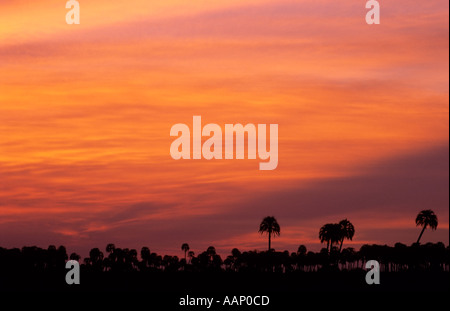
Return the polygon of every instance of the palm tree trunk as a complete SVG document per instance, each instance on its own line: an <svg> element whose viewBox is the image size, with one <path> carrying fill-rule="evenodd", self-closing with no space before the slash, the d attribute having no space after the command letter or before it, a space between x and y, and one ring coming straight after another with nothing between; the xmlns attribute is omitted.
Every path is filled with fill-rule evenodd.
<svg viewBox="0 0 450 311"><path fill-rule="evenodd" d="M425 230L427 225L425 224L420 234L416 243L419 244L419 242Z"/></svg>
<svg viewBox="0 0 450 311"><path fill-rule="evenodd" d="M269 231L268 238L268 250L270 253L271 247L271 234Z"/></svg>
<svg viewBox="0 0 450 311"><path fill-rule="evenodd" d="M340 244L339 253L341 253L342 248L343 244L343 240L345 239L341 239Z"/></svg>
<svg viewBox="0 0 450 311"><path fill-rule="evenodd" d="M328 240L327 243L327 251L329 254L330 250L330 240Z"/></svg>

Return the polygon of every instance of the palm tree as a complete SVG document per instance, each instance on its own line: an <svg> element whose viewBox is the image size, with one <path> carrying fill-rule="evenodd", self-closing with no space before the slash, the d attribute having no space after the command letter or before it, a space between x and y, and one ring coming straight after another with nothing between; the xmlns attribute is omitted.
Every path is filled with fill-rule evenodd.
<svg viewBox="0 0 450 311"><path fill-rule="evenodd" d="M349 220L345 219L343 221L342 219L339 223L341 229L340 240L340 245L339 252L341 252L343 244L343 240L345 239L352 240L353 237L355 233L355 229L353 225Z"/></svg>
<svg viewBox="0 0 450 311"><path fill-rule="evenodd" d="M181 249L184 251L185 255L185 261L187 257L187 253L190 249L189 244L185 243L183 245L182 243Z"/></svg>
<svg viewBox="0 0 450 311"><path fill-rule="evenodd" d="M330 240L331 240L329 231L332 224L326 224L322 226L319 231L319 238L321 243L327 242L327 252L329 252L330 246Z"/></svg>
<svg viewBox="0 0 450 311"><path fill-rule="evenodd" d="M235 259L241 256L241 251L240 253L239 249L235 248L233 248L231 252L232 255Z"/></svg>
<svg viewBox="0 0 450 311"><path fill-rule="evenodd" d="M301 256L305 256L307 252L307 249L305 245L301 245L298 247L297 254L297 255Z"/></svg>
<svg viewBox="0 0 450 311"><path fill-rule="evenodd" d="M336 243L340 242L341 238L342 230L341 232L341 227L339 224L335 224L329 223L330 224L326 224L321 227L319 232L319 236L321 243L325 242L326 240L327 244L327 252L330 253L333 248L333 244Z"/></svg>
<svg viewBox="0 0 450 311"><path fill-rule="evenodd" d="M431 210L422 210L417 216L415 222L416 222L416 226L422 226L423 228L420 234L416 243L419 244L421 238L427 226L429 226L432 230L436 230L438 225L438 221L437 217L433 211Z"/></svg>
<svg viewBox="0 0 450 311"><path fill-rule="evenodd" d="M208 256L212 257L212 256L216 255L216 250L214 246L210 246L208 247L206 252Z"/></svg>
<svg viewBox="0 0 450 311"><path fill-rule="evenodd" d="M141 248L141 252L140 252L143 264L146 269L150 264L151 254L151 252L149 248L144 246L144 247Z"/></svg>
<svg viewBox="0 0 450 311"><path fill-rule="evenodd" d="M232 256L232 261L233 269L236 271L238 268L241 262L241 253L238 248L233 248L231 252Z"/></svg>
<svg viewBox="0 0 450 311"><path fill-rule="evenodd" d="M263 220L260 225L259 231L257 231L261 234L267 233L268 235L268 249L270 252L271 248L271 239L272 235L277 236L281 235L280 234L280 227L275 217L271 216L266 216Z"/></svg>
<svg viewBox="0 0 450 311"><path fill-rule="evenodd" d="M108 244L107 244L106 248L106 252L112 254L110 253L114 252L115 248L115 245L112 243Z"/></svg>
<svg viewBox="0 0 450 311"><path fill-rule="evenodd" d="M103 259L103 254L98 248L94 248L90 250L89 255L90 261L94 263L99 262Z"/></svg>
<svg viewBox="0 0 450 311"><path fill-rule="evenodd" d="M116 261L116 249L115 244L111 243L109 243L108 245L107 243L106 249L105 249L108 254L108 256L109 257L105 258L105 268L108 270L113 268L114 265L115 267Z"/></svg>
<svg viewBox="0 0 450 311"><path fill-rule="evenodd" d="M104 257L103 252L100 251L99 248L94 248L90 250L89 255L89 259L91 264L96 270L101 271L102 271L103 267L102 266L103 259Z"/></svg>
<svg viewBox="0 0 450 311"><path fill-rule="evenodd" d="M76 253L71 253L70 257L68 258L71 260L80 261L81 257L81 256Z"/></svg>

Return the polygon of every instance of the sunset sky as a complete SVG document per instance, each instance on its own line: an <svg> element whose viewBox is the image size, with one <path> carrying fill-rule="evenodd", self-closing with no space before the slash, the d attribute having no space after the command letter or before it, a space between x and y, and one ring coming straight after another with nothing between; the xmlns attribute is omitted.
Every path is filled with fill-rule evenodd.
<svg viewBox="0 0 450 311"><path fill-rule="evenodd" d="M273 240L274 249L296 251L300 243L317 252L322 247L317 235L322 224L348 218L356 228L354 240L343 245L357 247L368 242L393 245L397 241L411 245L420 233L413 220L421 209L433 209L439 218L438 230L425 232L421 240L449 244L449 1L381 1L381 25L366 25L365 1L299 0L201 0L129 1L81 0L81 25L66 25L65 0L1 0L0 5L0 247L63 245L85 257L89 249L110 243L129 248L149 247L152 252L182 256L181 244L187 242L197 254L213 244L224 256L235 246L242 250L266 250L267 240L256 232L263 217L275 215L281 225L281 236ZM259 171L259 160L173 160L170 155L170 128L178 122L192 126L193 115L201 115L203 124L279 124L279 157L277 170Z"/></svg>

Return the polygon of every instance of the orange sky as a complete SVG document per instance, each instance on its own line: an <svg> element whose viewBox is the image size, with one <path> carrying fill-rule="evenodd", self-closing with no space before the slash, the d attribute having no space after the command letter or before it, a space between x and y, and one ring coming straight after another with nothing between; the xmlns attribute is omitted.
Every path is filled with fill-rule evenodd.
<svg viewBox="0 0 450 311"><path fill-rule="evenodd" d="M177 254L182 243L187 242L198 252L213 244L225 253L235 246L245 249L265 249L266 241L256 233L260 220L267 215L274 215L280 222L283 234L274 241L274 248L294 250L302 243L319 250L318 230L323 223L349 218L357 228L354 243L413 243L420 231L414 224L415 215L423 208L434 209L439 218L438 232L425 232L423 239L448 243L448 134L449 75L448 0L433 0L413 5L406 1L382 2L381 26L366 25L364 4L357 1L181 1L154 1L132 0L120 3L103 0L81 1L81 25L65 24L65 2L8 0L0 4L0 246L63 244L83 254L90 248L112 242L124 247L149 246L152 251ZM258 171L259 160L229 161L174 161L170 156L170 127L177 123L192 124L192 115L201 115L203 124L248 123L279 124L279 165L275 171Z"/></svg>

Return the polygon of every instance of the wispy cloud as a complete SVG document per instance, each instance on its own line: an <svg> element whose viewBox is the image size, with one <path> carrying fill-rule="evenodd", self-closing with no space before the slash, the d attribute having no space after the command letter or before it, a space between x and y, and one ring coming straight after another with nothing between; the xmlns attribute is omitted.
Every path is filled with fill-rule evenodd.
<svg viewBox="0 0 450 311"><path fill-rule="evenodd" d="M448 202L448 151L448 106L448 1L435 0L411 5L406 1L383 3L382 25L370 27L364 23L365 7L358 2L314 1L184 1L174 0L161 2L134 0L123 3L98 0L83 4L81 27L70 27L64 23L64 6L56 6L54 1L17 1L2 1L0 16L0 231L9 245L62 241L69 236L71 245L83 248L116 240L129 244L150 243L162 251L171 249L172 245L189 239L203 246L215 241L224 248L228 241L241 241L242 246L259 246L252 229L265 214L277 214L287 231L279 240L280 246L292 248L296 237L303 241L314 241L318 225L346 216L360 224L360 241L396 241L398 237L380 233L379 220L396 218L384 232L396 232L406 240L415 230L404 227L421 206L428 207L431 202L445 224ZM201 114L205 123L279 123L280 161L276 171L261 174L255 161L174 161L169 157L170 127L176 123L191 124L193 115ZM448 231L435 236L448 242Z"/></svg>

